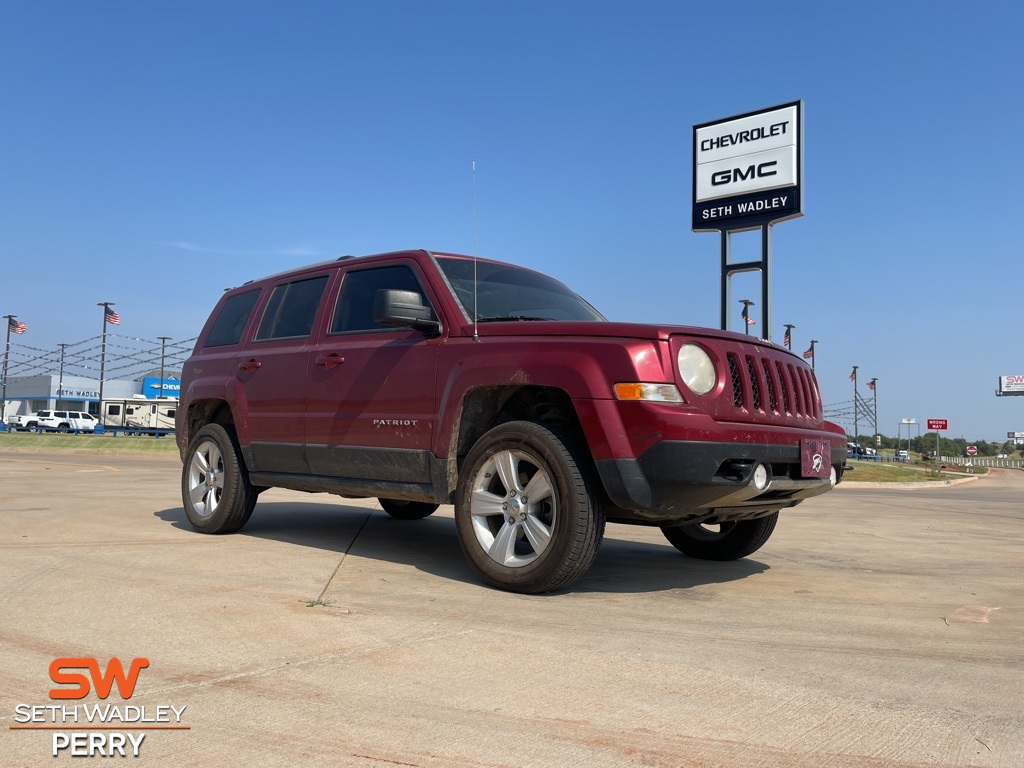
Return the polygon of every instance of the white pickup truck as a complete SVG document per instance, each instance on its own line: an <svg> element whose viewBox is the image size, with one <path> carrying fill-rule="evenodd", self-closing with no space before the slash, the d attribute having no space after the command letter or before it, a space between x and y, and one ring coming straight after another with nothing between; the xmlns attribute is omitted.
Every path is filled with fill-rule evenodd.
<svg viewBox="0 0 1024 768"><path fill-rule="evenodd" d="M17 430L21 431L35 429L38 423L38 416L35 412L28 414L16 414L8 415L6 419L7 428L12 431Z"/></svg>

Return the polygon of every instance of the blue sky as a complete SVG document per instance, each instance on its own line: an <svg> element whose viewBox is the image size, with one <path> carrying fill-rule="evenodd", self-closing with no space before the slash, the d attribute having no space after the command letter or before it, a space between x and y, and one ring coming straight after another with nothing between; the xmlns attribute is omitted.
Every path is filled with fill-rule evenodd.
<svg viewBox="0 0 1024 768"><path fill-rule="evenodd" d="M479 254L541 269L571 285L612 319L718 326L718 236L690 232L691 125L792 100L805 101L805 216L773 229L773 339L782 340L782 323L795 323L794 349L818 338L817 371L826 404L852 400L851 367L858 364L862 383L877 376L880 430L893 435L900 418L948 417L951 436L1003 440L1007 430L1024 430L1024 398L995 398L997 376L1024 373L1024 268L1015 228L1021 217L1024 4L1008 2L535 2L180 2L0 2L0 308L30 326L18 342L45 349L98 334L102 323L96 301L115 301L125 335L194 337L223 288L290 267L330 258L417 247L468 253L473 249L473 159L477 164ZM756 256L757 235L736 237L736 254ZM743 277L733 295L759 291ZM739 304L729 314L739 330Z"/></svg>

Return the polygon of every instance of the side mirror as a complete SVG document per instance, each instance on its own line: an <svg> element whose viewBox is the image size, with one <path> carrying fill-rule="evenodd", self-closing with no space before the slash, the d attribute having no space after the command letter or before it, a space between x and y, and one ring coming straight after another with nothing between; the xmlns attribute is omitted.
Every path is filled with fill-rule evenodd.
<svg viewBox="0 0 1024 768"><path fill-rule="evenodd" d="M441 325L434 317L433 310L424 304L422 296L414 291L380 289L375 292L373 318L376 323L392 326L417 330L428 336L435 336L441 334Z"/></svg>

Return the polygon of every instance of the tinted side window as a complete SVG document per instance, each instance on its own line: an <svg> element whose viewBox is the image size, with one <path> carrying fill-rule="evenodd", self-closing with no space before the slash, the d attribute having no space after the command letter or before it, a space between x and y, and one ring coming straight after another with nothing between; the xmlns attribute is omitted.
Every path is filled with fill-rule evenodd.
<svg viewBox="0 0 1024 768"><path fill-rule="evenodd" d="M393 327L373 322L373 310L376 291L384 289L414 291L420 294L425 306L430 306L430 302L412 269L406 266L392 266L351 272L345 275L334 313L329 333L340 333L371 330L397 330Z"/></svg>
<svg viewBox="0 0 1024 768"><path fill-rule="evenodd" d="M276 286L268 302L254 340L263 340L287 338L303 338L311 335L315 316L329 277L325 275Z"/></svg>
<svg viewBox="0 0 1024 768"><path fill-rule="evenodd" d="M213 324L205 342L206 347L229 345L239 343L243 332L258 298L261 293L257 290L230 297L226 300Z"/></svg>

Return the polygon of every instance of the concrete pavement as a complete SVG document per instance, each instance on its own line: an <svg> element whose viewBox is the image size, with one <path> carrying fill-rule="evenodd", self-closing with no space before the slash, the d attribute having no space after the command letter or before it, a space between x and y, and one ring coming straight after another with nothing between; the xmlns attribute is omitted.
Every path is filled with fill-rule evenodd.
<svg viewBox="0 0 1024 768"><path fill-rule="evenodd" d="M3 454L0 463L0 766L53 765L73 761L69 748L52 757L54 733L75 733L74 722L53 730L19 728L31 706L115 704L182 715L145 730L112 729L90 733L145 733L137 762L154 765L529 766L1024 766L1024 649L1024 533L1024 472L1001 471L968 486L892 491L847 486L785 513L767 546L747 560L722 564L687 559L666 543L657 529L611 526L592 572L566 592L543 596L510 595L483 587L461 557L449 507L420 522L392 521L372 502L273 490L264 493L248 526L235 536L209 537L192 532L181 509L176 458ZM148 661L129 700L114 687L109 699L51 700L50 662L65 657Z"/></svg>

